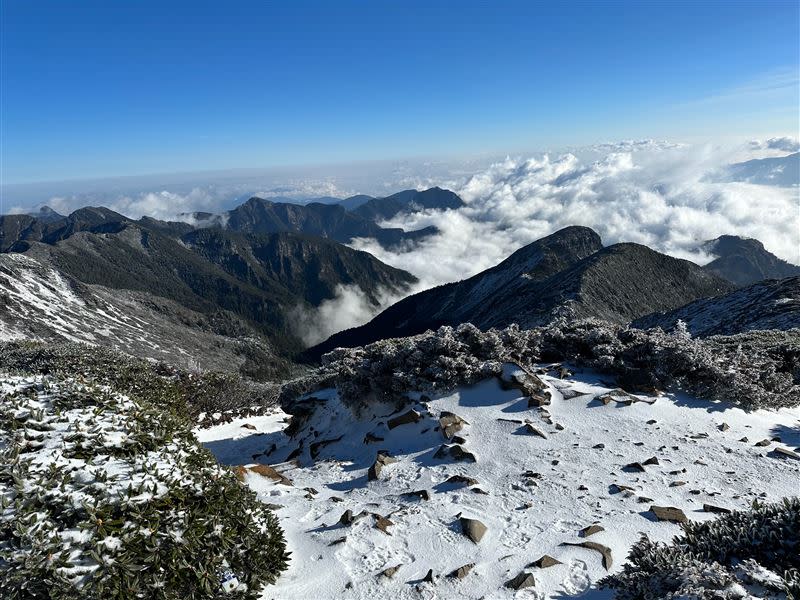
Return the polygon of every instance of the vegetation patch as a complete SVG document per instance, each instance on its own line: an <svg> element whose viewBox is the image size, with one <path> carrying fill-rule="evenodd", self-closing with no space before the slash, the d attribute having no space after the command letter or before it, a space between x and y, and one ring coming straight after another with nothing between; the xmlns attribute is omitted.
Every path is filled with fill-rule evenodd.
<svg viewBox="0 0 800 600"><path fill-rule="evenodd" d="M39 348L33 364L50 375L13 375L0 379L0 444L2 455L0 475L0 594L5 598L214 598L219 597L256 598L264 585L274 582L289 560L282 532L273 514L227 468L221 467L195 439L187 425L185 398L173 375L142 361L114 365L105 354L81 361L71 352ZM37 351L32 345L23 352L29 358ZM71 365L74 377L63 373ZM104 378L91 377L106 369ZM10 355L20 356L20 347Z"/></svg>
<svg viewBox="0 0 800 600"><path fill-rule="evenodd" d="M655 543L645 537L631 548L628 562L620 572L601 581L602 586L613 589L618 600L639 600L669 598L719 599L753 597L800 597L800 498L794 497L775 504L755 504L749 511L737 511L715 520L701 523L691 522L683 525L683 535L676 537L671 544Z"/></svg>

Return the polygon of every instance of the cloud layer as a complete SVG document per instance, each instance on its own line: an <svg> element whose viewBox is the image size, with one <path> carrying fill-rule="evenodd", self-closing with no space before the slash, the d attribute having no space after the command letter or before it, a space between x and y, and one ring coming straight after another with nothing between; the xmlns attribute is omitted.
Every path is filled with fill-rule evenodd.
<svg viewBox="0 0 800 600"><path fill-rule="evenodd" d="M399 251L386 251L371 240L357 240L353 246L373 253L383 261L416 274L427 287L463 278L492 266L522 246L563 227L576 224L588 226L598 231L606 244L635 241L671 255L703 263L710 259L697 249L703 241L727 234L758 238L770 251L791 262L800 264L800 189L711 180L710 176L741 156L712 147L638 145L642 150L612 151L596 161L580 160L575 154L505 159L459 183L449 182L468 204L464 209L400 215L387 224L413 229L435 224L443 233L415 247Z"/></svg>

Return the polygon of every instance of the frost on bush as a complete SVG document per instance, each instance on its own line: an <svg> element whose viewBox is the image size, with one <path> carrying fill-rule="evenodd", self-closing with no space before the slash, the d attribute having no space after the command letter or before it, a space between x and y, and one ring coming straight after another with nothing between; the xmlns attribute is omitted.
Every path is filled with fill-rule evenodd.
<svg viewBox="0 0 800 600"><path fill-rule="evenodd" d="M563 320L542 328L522 330L515 326L483 332L468 323L455 328L446 326L414 337L384 340L359 348L339 348L325 355L321 367L307 376L285 384L280 397L284 405L303 394L324 387L336 387L344 401L356 404L372 399L400 402L406 392L413 390L449 391L460 385L467 385L500 373L503 362L512 362L531 370L543 363L567 362L617 376L620 385L632 392L667 388L685 391L697 397L715 401L728 401L749 409L800 405L800 330L762 332L697 339L680 330L667 334L660 329L638 330L592 320L569 323Z"/></svg>
<svg viewBox="0 0 800 600"><path fill-rule="evenodd" d="M637 600L691 598L704 599L733 599L753 597L797 597L800 592L800 498L786 498L782 503L763 505L755 504L751 510L738 511L712 521L685 524L683 534L675 538L671 544L655 543L645 537L631 548L628 562L620 572L601 581L601 586L613 589L618 600Z"/></svg>
<svg viewBox="0 0 800 600"><path fill-rule="evenodd" d="M212 424L211 415L218 414L227 419L256 413L276 403L279 385L253 382L231 373L185 371L166 364L134 358L114 350L77 343L42 343L26 341L0 343L0 366L5 373L40 374L84 378L110 386L123 393L134 394L143 399L168 408L197 424L207 426Z"/></svg>
<svg viewBox="0 0 800 600"><path fill-rule="evenodd" d="M222 581L229 572L240 582L229 598L255 598L264 584L272 583L287 563L284 537L273 514L229 470L221 466L197 442L183 419L171 410L168 396L163 404L145 401L134 391L122 394L109 387L73 378L37 375L0 378L0 595L4 598L215 598L222 595Z"/></svg>

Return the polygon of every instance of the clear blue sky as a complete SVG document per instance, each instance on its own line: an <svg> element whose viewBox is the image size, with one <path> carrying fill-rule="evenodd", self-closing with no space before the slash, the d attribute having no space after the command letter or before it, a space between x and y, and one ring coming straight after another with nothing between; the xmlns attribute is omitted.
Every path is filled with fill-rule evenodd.
<svg viewBox="0 0 800 600"><path fill-rule="evenodd" d="M532 3L520 2L237 2L2 0L2 87L3 183L386 158L508 152L640 137L679 138L791 134L798 129L798 64L800 17L797 1Z"/></svg>

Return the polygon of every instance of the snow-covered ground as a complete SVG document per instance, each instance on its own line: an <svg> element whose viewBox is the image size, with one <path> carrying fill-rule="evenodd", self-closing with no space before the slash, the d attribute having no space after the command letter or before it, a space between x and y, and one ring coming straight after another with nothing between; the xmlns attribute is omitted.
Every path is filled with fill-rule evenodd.
<svg viewBox="0 0 800 600"><path fill-rule="evenodd" d="M377 407L373 413L356 418L331 390L320 391L315 412L293 439L283 433L286 415L278 410L267 416L244 418L195 433L222 463L233 465L271 464L292 483L282 483L250 470L244 478L263 502L273 505L292 551L290 566L275 585L264 589L264 598L358 598L561 598L575 595L609 597L593 585L607 573L599 551L562 543L596 542L611 549L611 573L623 566L629 547L645 533L652 539L668 541L681 530L676 523L657 520L650 505L680 508L691 521L716 517L703 504L730 510L749 507L754 500L772 501L800 493L800 460L775 453L777 447L793 451L800 445L800 409L750 412L674 394L647 398L631 403L608 397L614 386L592 373L579 373L565 380L542 374L552 396L552 405L531 409L519 390L506 390L494 379L442 396L415 402L393 414L393 407ZM453 412L468 423L454 435L463 437L462 448L476 457L476 463L435 456L445 439L437 428L442 411ZM477 544L463 534L460 516L479 520L488 530ZM384 466L377 480L368 480L368 470L382 449L398 461ZM420 421L388 428L387 421L413 407L422 414ZM523 571L532 574L536 585L516 591L503 585ZM544 569L528 565L547 554L562 563ZM445 482L453 474L476 479L472 486ZM463 579L447 575L468 563L475 566ZM597 523L604 529L583 538L580 530ZM286 460L303 437L306 441L297 459ZM644 463L653 457L658 461L639 470L626 468L630 463ZM350 524L339 522L345 511L360 517ZM428 492L429 500L405 494L422 490ZM528 422L546 437L529 432ZM399 566L391 577L382 571ZM432 581L422 581L431 569ZM516 369L507 364L507 376Z"/></svg>

